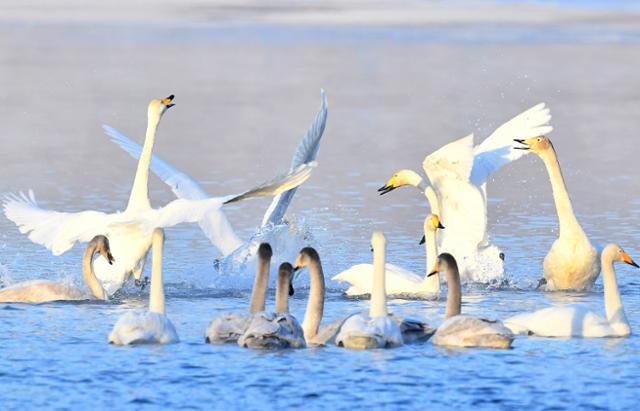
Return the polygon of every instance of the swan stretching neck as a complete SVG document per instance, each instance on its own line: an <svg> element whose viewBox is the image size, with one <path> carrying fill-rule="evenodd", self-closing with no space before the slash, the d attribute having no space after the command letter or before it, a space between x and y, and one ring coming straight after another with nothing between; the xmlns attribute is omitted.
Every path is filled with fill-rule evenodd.
<svg viewBox="0 0 640 411"><path fill-rule="evenodd" d="M254 314L265 310L265 306L266 292L268 285L269 274L271 258L273 254L271 246L266 243L261 243L258 249L258 256L257 271L252 290L251 302L249 313Z"/></svg>
<svg viewBox="0 0 640 411"><path fill-rule="evenodd" d="M293 267L290 263L286 262L280 265L279 270L276 288L276 302L275 313L288 313L289 311L288 298L294 295L294 290L292 282L293 278Z"/></svg>
<svg viewBox="0 0 640 411"><path fill-rule="evenodd" d="M430 187L419 174L412 170L407 169L403 169L398 171L389 179L387 183L378 189L378 192L382 195L389 193L397 188L409 185L415 187L424 194L429 204L432 214L440 215L440 208L437 196L431 185Z"/></svg>
<svg viewBox="0 0 640 411"><path fill-rule="evenodd" d="M310 290L305 314L302 326L305 340L309 341L318 334L319 327L322 320L324 307L325 284L324 275L319 255L315 249L311 247L305 247L300 252L296 259L294 266L294 271L298 271L304 267L308 268L311 280L310 285Z"/></svg>

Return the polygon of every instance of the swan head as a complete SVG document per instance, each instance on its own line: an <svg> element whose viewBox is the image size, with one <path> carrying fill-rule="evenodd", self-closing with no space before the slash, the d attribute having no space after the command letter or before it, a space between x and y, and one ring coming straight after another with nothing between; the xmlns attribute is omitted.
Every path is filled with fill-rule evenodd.
<svg viewBox="0 0 640 411"><path fill-rule="evenodd" d="M154 99L149 103L148 108L148 117L153 118L159 120L166 110L176 105L171 101L175 98L173 94L163 99Z"/></svg>
<svg viewBox="0 0 640 411"><path fill-rule="evenodd" d="M114 257L112 255L110 251L109 241L107 237L103 235L98 235L93 238L92 242L95 247L94 253L97 253L107 260L110 265L112 265L114 261Z"/></svg>
<svg viewBox="0 0 640 411"><path fill-rule="evenodd" d="M611 261L618 262L623 262L632 266L639 268L639 266L627 253L622 247L617 244L608 244L603 251L603 257L608 255L611 259Z"/></svg>
<svg viewBox="0 0 640 411"><path fill-rule="evenodd" d="M285 262L280 265L278 275L278 280L284 284L288 284L288 295L293 296L295 292L293 285L293 267L289 262Z"/></svg>
<svg viewBox="0 0 640 411"><path fill-rule="evenodd" d="M457 263L455 259L451 254L447 253L443 253L438 256L436 265L434 270L427 275L429 277L436 274L440 272L446 272L450 271L454 272L458 272L458 268Z"/></svg>
<svg viewBox="0 0 640 411"><path fill-rule="evenodd" d="M438 215L429 213L426 217L424 221L423 228L425 232L434 232L438 229L445 229L440 220ZM419 244L424 244L426 240L426 236L424 234Z"/></svg>
<svg viewBox="0 0 640 411"><path fill-rule="evenodd" d="M545 136L539 136L535 137L526 139L514 139L514 141L521 144L522 146L513 147L514 149L525 150L530 151L537 154L540 154L554 148L549 138Z"/></svg>
<svg viewBox="0 0 640 411"><path fill-rule="evenodd" d="M272 248L271 248L270 244L266 243L261 243L259 246L258 251L258 255L259 259L264 260L270 260L273 254Z"/></svg>
<svg viewBox="0 0 640 411"><path fill-rule="evenodd" d="M373 232L371 240L371 251L378 250L383 250L386 246L386 240L384 234L381 232L375 231L377 232Z"/></svg>
<svg viewBox="0 0 640 411"><path fill-rule="evenodd" d="M293 270L296 272L314 262L319 262L320 260L319 255L315 249L311 247L306 247L301 249L295 261Z"/></svg>
<svg viewBox="0 0 640 411"><path fill-rule="evenodd" d="M381 196L392 191L397 188L408 185L418 187L422 181L422 177L414 171L406 169L403 169L396 172L388 181L388 182L377 190Z"/></svg>

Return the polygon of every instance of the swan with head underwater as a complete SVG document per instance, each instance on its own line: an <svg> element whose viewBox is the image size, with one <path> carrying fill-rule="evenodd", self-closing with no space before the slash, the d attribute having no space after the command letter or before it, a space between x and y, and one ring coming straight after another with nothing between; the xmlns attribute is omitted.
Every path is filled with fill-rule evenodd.
<svg viewBox="0 0 640 411"><path fill-rule="evenodd" d="M560 228L559 235L544 259L543 267L544 277L540 284L546 283L547 290L570 290L587 291L591 289L600 272L600 262L598 250L594 247L578 222L573 209L560 167L556 152L550 140L545 135L532 138L514 140L523 145L515 148L537 154L543 162L549 175Z"/></svg>
<svg viewBox="0 0 640 411"><path fill-rule="evenodd" d="M93 267L93 257L98 253L110 263L114 262L110 250L109 241L104 235L96 235L89 243L85 251L82 262L82 266L83 278L90 292L90 295L80 288L67 284L45 280L32 280L22 282L0 289L0 302L5 303L25 303L36 304L55 301L72 301L94 299L103 300L107 300L108 296L97 279Z"/></svg>
<svg viewBox="0 0 640 411"><path fill-rule="evenodd" d="M486 184L489 178L503 166L522 157L526 152L514 150L512 144L513 138L526 138L550 132L552 128L548 123L551 117L544 103L540 103L503 124L479 145L475 146L473 134L448 144L425 157L422 165L431 185L428 185L424 178L414 171L406 169L396 172L387 183L378 190L383 195L399 187L410 185L419 189L426 197L432 213L438 215L447 229L437 234L439 251L453 253L457 258L463 278L473 281L486 282L504 274L504 255L499 248L489 243L487 232L487 203Z"/></svg>
<svg viewBox="0 0 640 411"><path fill-rule="evenodd" d="M460 276L455 258L451 254L443 253L439 255L436 270L430 274L434 275L438 272L444 272L446 277L448 290L445 320L437 329L432 339L433 345L456 347L510 348L513 338L512 332L497 320L490 320L473 316L461 314L461 289Z"/></svg>
<svg viewBox="0 0 640 411"><path fill-rule="evenodd" d="M117 345L148 344L164 344L178 342L179 338L174 326L165 314L165 301L162 264L164 240L164 231L157 227L152 234L152 269L148 311L142 312L128 312L119 318L108 338L109 343Z"/></svg>
<svg viewBox="0 0 640 411"><path fill-rule="evenodd" d="M426 254L425 275L421 276L392 264L385 264L386 280L386 295L436 297L440 294L440 282L438 276L429 276L435 266L438 254L436 240L436 230L444 229L437 215L427 214L423 225ZM351 285L346 291L346 295L353 296L367 294L371 294L374 283L375 268L373 264L357 264L333 277L334 281L347 282Z"/></svg>
<svg viewBox="0 0 640 411"><path fill-rule="evenodd" d="M258 258L256 274L252 290L249 311L248 313L225 313L212 320L206 331L205 342L214 344L231 343L236 343L240 337L244 334L253 316L265 310L265 303L268 284L271 258L273 254L271 246L266 243L261 243L258 249Z"/></svg>
<svg viewBox="0 0 640 411"><path fill-rule="evenodd" d="M529 313L518 314L505 320L504 325L514 333L533 335L544 337L579 337L588 338L611 337L623 337L631 334L631 328L624 311L618 287L614 266L614 262L623 262L637 268L639 267L618 244L608 244L602 252L601 258L606 318L592 311L587 307L578 305L574 306L550 307Z"/></svg>
<svg viewBox="0 0 640 411"><path fill-rule="evenodd" d="M287 174L274 179L238 195L191 200L185 199L175 200L158 209L151 208L148 193L148 177L151 154L157 127L164 112L173 105L173 95L163 99L155 99L149 104L147 134L138 166L127 208L123 212L107 213L92 210L70 213L43 209L38 206L32 193L6 196L4 202L4 214L19 227L21 233L27 234L30 240L47 248L55 255L60 255L71 249L76 242L87 242L97 234L106 234L110 240L111 251L116 260L113 266L100 257L95 262L96 274L107 294L111 295L121 287L132 273L138 281L151 243L152 233L155 228L166 228L177 224L201 221L205 216L227 204L260 196L270 196L277 195L300 185L309 177L315 162L303 164Z"/></svg>
<svg viewBox="0 0 640 411"><path fill-rule="evenodd" d="M233 255L233 259L243 263L256 253L257 243L253 241L243 242L237 235L222 209L213 209L206 213L198 222L202 230L213 245L217 248L224 258ZM156 155L152 156L150 166L152 171L166 183L177 197L192 200L206 199L208 196L201 186L193 179ZM296 148L290 167L291 173L303 164L315 161L319 150L327 119L328 107L325 91L321 89L321 107L314 120ZM270 227L281 225L286 211L294 196L296 187L275 196L272 202L264 214L258 234L262 233ZM144 151L142 147L111 126L103 125L104 130L114 143L131 155L135 159L139 159Z"/></svg>
<svg viewBox="0 0 640 411"><path fill-rule="evenodd" d="M433 331L427 324L411 319L407 319L388 313L386 308L385 285L385 253L386 241L381 233L373 233L371 244L374 255L374 274L372 279L370 311L368 316L358 314L340 318L320 328L324 310L325 290L324 275L320 258L316 250L310 247L303 248L296 259L294 271L298 271L303 268L307 268L311 279L308 301L302 327L307 345L325 345L336 344L351 348L379 348L396 346L403 343L422 341L430 337ZM396 327L390 323L396 323ZM356 317L353 321L349 319Z"/></svg>

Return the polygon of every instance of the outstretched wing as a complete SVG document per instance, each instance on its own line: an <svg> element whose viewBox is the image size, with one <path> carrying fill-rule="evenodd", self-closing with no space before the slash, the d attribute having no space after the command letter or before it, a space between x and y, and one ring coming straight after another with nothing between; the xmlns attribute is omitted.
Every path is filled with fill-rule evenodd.
<svg viewBox="0 0 640 411"><path fill-rule="evenodd" d="M315 160L319 151L321 139L325 129L327 119L328 105L325 91L321 89L321 107L309 129L303 137L296 150L293 157L290 170L292 171L301 165ZM276 224L281 221L297 189L292 189L275 197L263 216L262 227L271 224Z"/></svg>
<svg viewBox="0 0 640 411"><path fill-rule="evenodd" d="M297 187L309 178L316 162L300 165L296 170L257 186L240 194L198 200L178 199L171 202L164 207L143 212L140 216L133 220L119 223L136 224L143 224L148 230L157 227L164 228L173 226L182 223L191 223L200 221L211 211L219 209L226 204L264 196L272 196Z"/></svg>
<svg viewBox="0 0 640 411"><path fill-rule="evenodd" d="M544 103L540 103L513 118L499 127L486 139L474 149L474 161L470 179L473 184L480 186L486 182L489 177L503 166L524 156L528 151L514 149L514 139L524 139L550 133L553 128L548 124L551 118L550 111Z"/></svg>
<svg viewBox="0 0 640 411"><path fill-rule="evenodd" d="M423 164L423 168L429 179L432 185L437 186L442 179L450 178L462 181L468 181L471 171L473 163L473 134L471 134L446 145L425 157Z"/></svg>
<svg viewBox="0 0 640 411"><path fill-rule="evenodd" d="M195 199L206 199L208 196L200 186L193 179L170 164L153 154L150 167L152 171L168 185L169 185L174 193L178 198ZM104 132L111 138L111 141L120 147L137 160L140 158L142 147L114 128L107 125L103 125Z"/></svg>
<svg viewBox="0 0 640 411"><path fill-rule="evenodd" d="M109 225L116 219L114 214L108 214L97 211L84 211L73 213L69 213L43 209L38 206L33 193L30 189L28 195L24 193L6 195L3 204L5 216L17 225L21 233L28 234L28 238L35 243L42 245L51 250L54 255L60 255L71 249L76 242L89 242L96 234L104 234L108 232Z"/></svg>

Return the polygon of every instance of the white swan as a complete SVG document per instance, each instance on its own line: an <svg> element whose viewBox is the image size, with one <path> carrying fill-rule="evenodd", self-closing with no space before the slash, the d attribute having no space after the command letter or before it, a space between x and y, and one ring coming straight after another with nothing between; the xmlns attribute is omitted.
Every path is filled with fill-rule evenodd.
<svg viewBox="0 0 640 411"><path fill-rule="evenodd" d="M232 312L223 314L211 321L206 331L205 341L212 344L229 343L236 343L246 330L253 315L265 310L265 302L269 276L271 258L273 254L271 246L266 243L261 243L258 249L258 258L256 274L252 290L250 305L248 313L236 313Z"/></svg>
<svg viewBox="0 0 640 411"><path fill-rule="evenodd" d="M316 250L311 247L305 247L300 252L294 265L294 272L304 268L308 269L311 281L307 305L302 326L306 343L311 346L335 344L337 336L343 325L351 316L340 318L320 328L324 310L325 290L324 275L320 258ZM422 322L408 319L404 319L391 314L390 316L400 327L403 339L405 343L425 340L433 333L432 329ZM384 253L384 251L378 247L378 253Z"/></svg>
<svg viewBox="0 0 640 411"><path fill-rule="evenodd" d="M223 211L219 209L214 209L205 214L198 223L205 234L216 248L225 256L229 255L243 245L248 246L238 237ZM179 198L194 200L205 199L209 197L196 181L159 157L155 154L151 160L151 170L170 186L175 195ZM293 171L301 165L316 160L327 119L327 113L328 107L325 92L321 89L321 107L313 122L300 142L294 154L289 171ZM261 227L280 224L287 209L296 191L294 188L276 196L263 216ZM143 151L142 147L114 128L104 124L103 128L112 141L136 159L140 158Z"/></svg>
<svg viewBox="0 0 640 411"><path fill-rule="evenodd" d="M0 289L0 302L26 303L35 304L54 301L81 300L92 299L106 300L108 297L95 275L93 268L93 258L96 253L102 256L110 262L114 262L110 251L108 239L102 235L97 235L89 243L85 251L82 262L83 279L92 294L87 294L86 291L71 285L45 280L31 280L11 285L5 288Z"/></svg>
<svg viewBox="0 0 640 411"><path fill-rule="evenodd" d="M304 348L306 345L302 328L295 317L289 313L288 298L294 292L292 284L293 274L293 268L290 263L284 262L279 268L278 278L276 286L276 308L275 313L260 312L253 316L245 332L238 340L238 344L243 347L258 349Z"/></svg>
<svg viewBox="0 0 640 411"><path fill-rule="evenodd" d="M437 215L429 214L425 219L423 224L426 254L425 274L421 276L397 266L390 264L386 264L386 295L424 295L429 296L438 295L440 291L440 282L438 276L428 276L433 270L437 261L436 229L444 229ZM346 294L352 296L372 293L373 280L375 268L373 264L357 264L333 277L334 281L348 282L351 286L347 289Z"/></svg>
<svg viewBox="0 0 640 411"><path fill-rule="evenodd" d="M461 314L461 294L460 277L456 261L448 252L439 255L437 271L445 271L448 286L447 305L445 320L437 329L432 339L433 345L445 346L464 347L510 348L513 338L512 333L499 320L490 320L473 316Z"/></svg>
<svg viewBox="0 0 640 411"><path fill-rule="evenodd" d="M598 252L589 240L575 217L569 195L567 191L554 147L550 140L542 135L531 139L517 139L523 146L514 148L532 152L539 156L545 165L551 182L552 190L560 227L559 237L553 244L544 260L544 277L548 290L572 290L587 291L591 289L600 271L600 264Z"/></svg>
<svg viewBox="0 0 640 411"><path fill-rule="evenodd" d="M503 274L503 255L498 248L489 244L487 233L487 205L486 184L490 176L503 166L523 156L523 152L512 149L512 139L517 138L526 138L550 132L553 128L547 124L551 117L544 103L540 103L510 120L497 129L479 145L475 146L473 134L448 144L424 158L423 167L431 186L416 172L409 170L401 170L394 174L388 182L378 190L381 195L406 185L417 187L426 197L433 213L440 217L447 230L438 234L438 244L440 251L454 254L458 260L464 278L473 281L485 282Z"/></svg>
<svg viewBox="0 0 640 411"><path fill-rule="evenodd" d="M100 257L95 261L96 275L109 295L117 291L132 273L139 279L150 244L152 231L157 227L164 228L187 222L198 222L213 210L218 210L225 204L260 196L276 195L296 187L304 182L310 175L315 162L303 164L290 173L247 191L240 195L194 200L181 199L173 201L157 210L150 207L147 188L149 163L156 129L162 114L170 106L171 96L163 100L154 100L150 103L148 113L149 123L142 155L140 160L128 206L123 212L107 213L92 210L72 213L60 212L39 208L32 193L6 196L4 200L4 211L6 216L17 225L23 234L28 233L30 240L51 250L54 255L59 255L71 249L75 242L87 242L97 234L104 234L109 237L112 253L116 259L112 267Z"/></svg>
<svg viewBox="0 0 640 411"><path fill-rule="evenodd" d="M108 338L110 343L117 345L122 345L154 343L164 344L178 342L179 338L174 326L165 314L165 302L162 264L164 240L164 231L158 228L153 231L152 238L152 269L149 299L149 310L142 313L138 312L128 312L119 318Z"/></svg>
<svg viewBox="0 0 640 411"><path fill-rule="evenodd" d="M528 313L519 314L505 320L504 324L513 332L519 334L530 334L546 337L583 337L587 338L608 337L623 337L631 334L630 325L625 315L618 288L614 266L614 262L624 262L635 267L639 267L618 244L609 244L604 248L601 258L606 318L584 306L573 306L551 307Z"/></svg>

